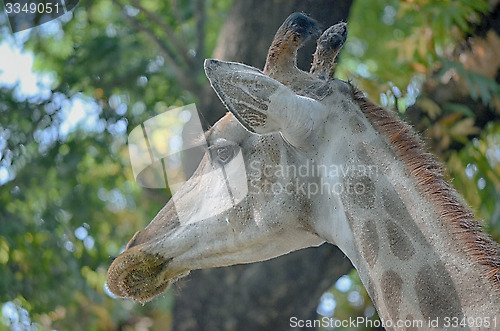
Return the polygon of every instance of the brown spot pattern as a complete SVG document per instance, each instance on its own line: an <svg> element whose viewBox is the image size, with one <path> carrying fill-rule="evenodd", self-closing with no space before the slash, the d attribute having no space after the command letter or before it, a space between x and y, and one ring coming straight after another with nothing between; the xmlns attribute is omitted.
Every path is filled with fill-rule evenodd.
<svg viewBox="0 0 500 331"><path fill-rule="evenodd" d="M402 287L403 281L399 275L395 271L389 270L383 273L381 280L381 286L385 304L388 310L390 316L393 321L397 320L399 316L399 308L402 302Z"/></svg>
<svg viewBox="0 0 500 331"><path fill-rule="evenodd" d="M461 306L460 299L454 287L453 281L442 263L432 266L428 264L424 265L417 273L415 288L418 300L419 306L423 315L426 320L433 319L444 316L452 318L457 317L460 321L463 317Z"/></svg>
<svg viewBox="0 0 500 331"><path fill-rule="evenodd" d="M369 264L370 268L373 268L377 260L379 251L379 238L376 227L376 224L374 220L369 220L365 222L361 235L361 248L363 256L368 264Z"/></svg>
<svg viewBox="0 0 500 331"><path fill-rule="evenodd" d="M401 260L409 260L415 253L415 249L412 244L410 240L401 227L396 223L392 220L388 219L384 221L386 229L388 235L389 243L390 248L393 254Z"/></svg>
<svg viewBox="0 0 500 331"><path fill-rule="evenodd" d="M371 209L374 207L375 197L375 187L373 182L368 176L357 173L353 173L346 176L344 183L345 188L349 203L355 206L366 209Z"/></svg>
<svg viewBox="0 0 500 331"><path fill-rule="evenodd" d="M369 155L365 145L364 143L361 143L357 145L356 150L356 154L360 161L365 164L369 165L373 165L374 164L372 159Z"/></svg>
<svg viewBox="0 0 500 331"><path fill-rule="evenodd" d="M382 195L384 208L393 220L398 220L398 224L402 227L409 233L411 233L411 237L422 245L425 246L429 246L426 239L418 227L414 222L411 216L405 206L403 202L396 192L392 186L388 185L382 191Z"/></svg>

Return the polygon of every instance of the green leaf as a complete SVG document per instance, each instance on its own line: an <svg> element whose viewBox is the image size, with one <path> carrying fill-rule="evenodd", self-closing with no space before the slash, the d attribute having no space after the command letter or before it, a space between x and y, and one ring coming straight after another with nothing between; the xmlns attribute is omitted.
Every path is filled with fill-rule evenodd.
<svg viewBox="0 0 500 331"><path fill-rule="evenodd" d="M443 109L448 112L458 113L462 114L467 117L474 118L475 118L475 115L473 111L468 107L464 105L455 103L447 103L443 105Z"/></svg>

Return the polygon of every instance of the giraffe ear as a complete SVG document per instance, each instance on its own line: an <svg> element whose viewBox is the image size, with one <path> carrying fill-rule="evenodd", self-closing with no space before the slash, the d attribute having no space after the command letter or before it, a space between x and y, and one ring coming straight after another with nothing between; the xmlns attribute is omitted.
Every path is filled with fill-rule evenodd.
<svg viewBox="0 0 500 331"><path fill-rule="evenodd" d="M212 86L225 106L232 112L245 128L254 133L263 134L279 131L291 142L303 140L313 129L314 122L313 117L323 112L322 105L317 101L297 95L281 83L269 77L257 69L243 64L213 60L205 60L205 72Z"/></svg>

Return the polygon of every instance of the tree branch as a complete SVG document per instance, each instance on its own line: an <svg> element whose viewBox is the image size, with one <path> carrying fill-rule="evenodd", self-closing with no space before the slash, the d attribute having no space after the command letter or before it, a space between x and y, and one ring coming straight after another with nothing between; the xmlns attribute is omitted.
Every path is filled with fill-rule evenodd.
<svg viewBox="0 0 500 331"><path fill-rule="evenodd" d="M131 0L131 3L142 12L153 22L157 25L164 30L169 40L178 51L178 52L185 63L187 68L192 67L194 64L193 60L188 55L188 50L179 40L176 36L174 31L169 25L164 23L162 19L158 16L144 8L139 2L138 0Z"/></svg>
<svg viewBox="0 0 500 331"><path fill-rule="evenodd" d="M171 0L171 3L173 14L178 23L183 21L183 18L181 14L179 9L179 5L178 0ZM181 37L182 40L186 40L186 36L183 29L181 27L180 31Z"/></svg>
<svg viewBox="0 0 500 331"><path fill-rule="evenodd" d="M204 59L205 55L205 27L206 15L205 0L196 0L195 9L195 19L197 23L196 27L197 33L196 32L197 39L196 50L196 54L197 62L201 63Z"/></svg>
<svg viewBox="0 0 500 331"><path fill-rule="evenodd" d="M164 56L168 64L173 70L176 77L179 81L180 85L185 89L197 96L199 91L199 86L195 79L192 79L192 75L186 73L184 69L177 63L174 56L168 48L166 44L155 35L151 29L143 25L135 18L128 15L124 12L124 6L120 4L117 0L112 0L113 3L120 8L120 10L124 13L125 17L132 25L136 29L143 32L157 45Z"/></svg>

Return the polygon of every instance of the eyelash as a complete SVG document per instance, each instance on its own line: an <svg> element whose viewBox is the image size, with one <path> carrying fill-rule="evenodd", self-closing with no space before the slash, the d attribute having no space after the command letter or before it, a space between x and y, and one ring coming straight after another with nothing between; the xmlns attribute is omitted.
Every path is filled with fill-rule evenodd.
<svg viewBox="0 0 500 331"><path fill-rule="evenodd" d="M194 145L202 145L205 149L206 145L207 144L202 144L202 142L206 142L208 145L208 142L206 138L205 133L203 133L198 136L199 137L193 138L192 137Z"/></svg>

